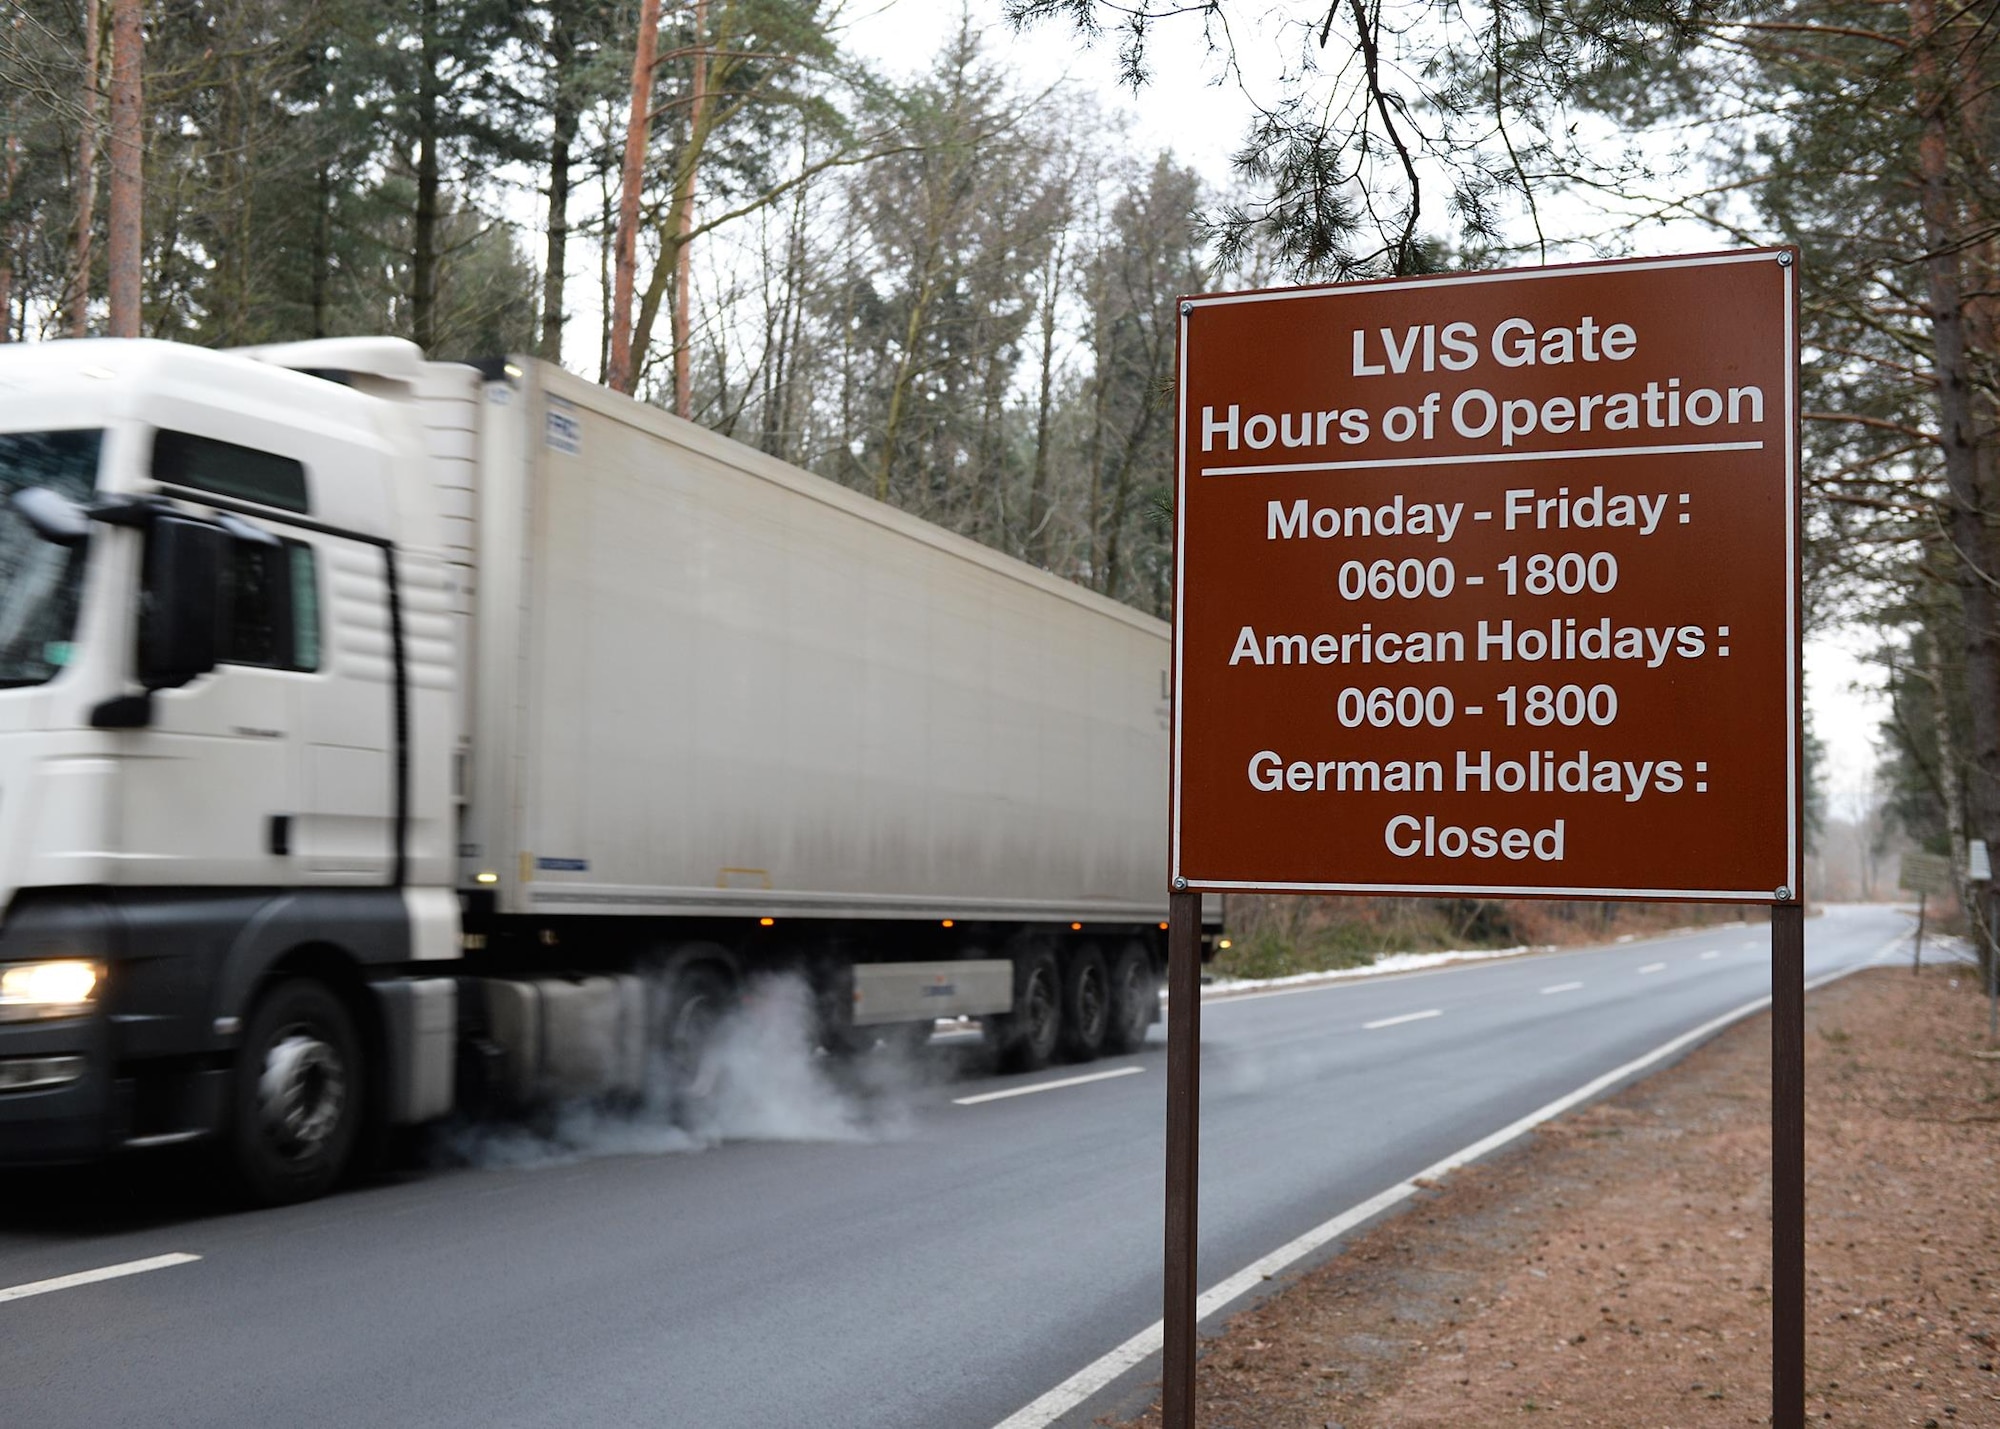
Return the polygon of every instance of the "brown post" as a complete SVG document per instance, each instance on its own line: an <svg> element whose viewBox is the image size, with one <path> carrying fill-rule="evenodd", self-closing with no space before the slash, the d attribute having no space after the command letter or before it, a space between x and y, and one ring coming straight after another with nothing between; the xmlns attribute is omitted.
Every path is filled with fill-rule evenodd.
<svg viewBox="0 0 2000 1429"><path fill-rule="evenodd" d="M1197 1210L1200 984L1200 893L1176 892L1170 896L1165 1232L1163 1429L1194 1429L1195 1305L1197 1294Z"/></svg>
<svg viewBox="0 0 2000 1429"><path fill-rule="evenodd" d="M1772 909L1772 1300L1773 1429L1802 1429L1805 1421L1804 1388L1805 1329L1804 1138L1804 908L1801 902L1775 904Z"/></svg>

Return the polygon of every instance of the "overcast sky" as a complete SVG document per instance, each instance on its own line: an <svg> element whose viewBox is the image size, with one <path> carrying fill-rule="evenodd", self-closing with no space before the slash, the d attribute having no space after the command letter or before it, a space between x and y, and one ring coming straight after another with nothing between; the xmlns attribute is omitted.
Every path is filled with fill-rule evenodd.
<svg viewBox="0 0 2000 1429"><path fill-rule="evenodd" d="M1234 81L1214 82L1220 68L1204 51L1198 24L1162 24L1155 32L1153 81L1136 96L1118 84L1116 53L1112 42L1083 50L1065 28L1046 24L1018 38L1004 22L1000 0L969 0L973 22L986 28L990 53L1035 87L1066 80L1097 92L1105 104L1126 114L1138 148L1168 148L1218 186L1228 183L1228 158L1240 139L1250 106ZM1816 729L1828 748L1828 787L1834 813L1843 814L1876 758L1875 739L1887 705L1873 689L1875 671L1860 658L1876 640L1873 633L1839 632L1807 642L1807 693ZM947 0L856 0L853 45L898 70L910 73L926 67L958 22L959 8ZM1659 252L1720 246L1711 239L1665 233Z"/></svg>
<svg viewBox="0 0 2000 1429"><path fill-rule="evenodd" d="M1137 149L1169 149L1219 187L1229 182L1228 160L1242 135L1250 105L1239 88L1205 52L1198 23L1162 24L1154 33L1152 82L1135 96L1118 84L1115 40L1083 50L1064 26L1043 25L1018 38L1003 20L1001 0L969 0L973 23L986 29L990 54L1036 88L1066 80L1096 92L1106 106L1126 115ZM1875 740L1887 706L1875 688L1876 674L1861 658L1878 638L1871 632L1848 631L1817 637L1806 644L1806 684L1815 727L1828 749L1827 785L1833 814L1845 815L1876 759ZM911 73L927 67L959 21L960 7L949 0L853 0L851 44L897 71ZM1241 32L1253 81L1273 74L1272 39ZM1642 250L1662 253L1723 246L1704 236L1663 233L1658 248ZM1579 226L1587 225L1588 215L1579 210Z"/></svg>

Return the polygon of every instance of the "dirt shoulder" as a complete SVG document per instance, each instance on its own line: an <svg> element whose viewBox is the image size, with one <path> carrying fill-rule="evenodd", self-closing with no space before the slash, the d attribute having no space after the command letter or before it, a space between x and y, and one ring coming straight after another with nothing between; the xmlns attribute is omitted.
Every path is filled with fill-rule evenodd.
<svg viewBox="0 0 2000 1429"><path fill-rule="evenodd" d="M1508 1422L1645 1429L1769 1422L1769 1019L1757 1017L1737 1026L1649 1081L1547 1126L1514 1150L1462 1172L1279 1293L1237 1317L1205 1348L1198 1375L1198 1422L1205 1429L1438 1429ZM1870 970L1810 995L1807 1006L1808 1417L1836 1425L2000 1425L2000 1061L1982 1059L1987 1007L1966 968ZM1158 1407L1123 1428L1158 1424Z"/></svg>

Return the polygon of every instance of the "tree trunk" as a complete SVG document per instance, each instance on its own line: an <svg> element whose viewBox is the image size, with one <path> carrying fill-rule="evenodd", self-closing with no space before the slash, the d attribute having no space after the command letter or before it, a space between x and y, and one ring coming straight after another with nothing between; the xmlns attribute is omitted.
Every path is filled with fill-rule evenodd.
<svg viewBox="0 0 2000 1429"><path fill-rule="evenodd" d="M107 217L107 293L109 304L109 335L116 337L140 336L143 250L143 181L142 0L113 0L109 157L110 176Z"/></svg>
<svg viewBox="0 0 2000 1429"><path fill-rule="evenodd" d="M549 156L548 215L540 345L540 355L549 362L561 364L565 312L566 247L570 229L568 214L572 152L579 128L579 109L574 88L568 73L574 61L576 48L572 10L565 4L551 6L550 58L554 84L552 108L553 131Z"/></svg>
<svg viewBox="0 0 2000 1429"><path fill-rule="evenodd" d="M1996 506L1984 483L1980 433L1966 335L1960 242L1965 237L1951 171L1950 137L1964 96L1940 66L1940 52L1954 49L1937 24L1935 0L1910 0L1913 77L1922 129L1918 152L1935 382L1939 407L1939 441L1950 499L1948 529L1956 551L1965 646L1963 658L1971 736L1963 791L1967 837L1984 838L1991 849L2000 849L2000 683L2000 609L1991 583L1996 575L1986 517ZM1985 908L1967 908L1982 923L1991 924Z"/></svg>
<svg viewBox="0 0 2000 1429"><path fill-rule="evenodd" d="M412 254L411 320L413 340L429 356L436 345L437 290L441 176L437 142L441 123L441 87L438 74L437 0L422 0L420 16L419 92L417 110L416 197Z"/></svg>
<svg viewBox="0 0 2000 1429"><path fill-rule="evenodd" d="M651 121L651 96L660 14L659 0L641 0L631 83L631 98L624 153L615 244L614 278L607 378L611 388L629 395L634 391L636 376L632 335L632 306L636 275L636 246L641 194Z"/></svg>
<svg viewBox="0 0 2000 1429"><path fill-rule="evenodd" d="M673 312L675 412L686 419L692 416L690 309L691 273L690 231L692 227L696 176L705 139L709 92L709 63L706 47L709 0L694 0L694 52L689 132L691 140L686 158L680 167L674 199L675 271L675 296Z"/></svg>
<svg viewBox="0 0 2000 1429"><path fill-rule="evenodd" d="M0 343L11 342L13 335L13 294L15 282L15 251L18 237L16 225L9 225L0 230ZM0 163L0 206L10 204L18 173L18 139L13 130L14 114L11 102L7 114L8 129L4 145L4 163Z"/></svg>
<svg viewBox="0 0 2000 1429"><path fill-rule="evenodd" d="M87 335L96 194L96 158L101 88L100 51L102 20L100 0L86 0L84 30L83 107L78 144L75 215L70 273L66 288L66 332L74 338Z"/></svg>
<svg viewBox="0 0 2000 1429"><path fill-rule="evenodd" d="M1054 245L1042 296L1040 373L1035 447L1028 502L1026 539L1022 546L1025 560L1046 568L1048 527L1050 520L1049 483L1054 339L1056 331L1056 304L1060 291L1064 256L1064 239L1059 235Z"/></svg>
<svg viewBox="0 0 2000 1429"><path fill-rule="evenodd" d="M906 402L917 364L916 349L927 318L933 290L931 260L927 254L920 281L913 295L881 435L882 447L874 483L874 494L877 500L889 500L896 445L899 438Z"/></svg>
<svg viewBox="0 0 2000 1429"><path fill-rule="evenodd" d="M613 316L615 311L612 257L616 234L612 177L617 167L614 161L615 151L608 131L596 170L599 189L598 211L604 215L605 229L597 245L600 325L599 336L599 384L610 387Z"/></svg>
<svg viewBox="0 0 2000 1429"><path fill-rule="evenodd" d="M312 337L319 338L328 336L328 310L329 306L328 275L331 262L331 235L334 194L330 165L322 160L317 169L316 206L311 263L310 294Z"/></svg>

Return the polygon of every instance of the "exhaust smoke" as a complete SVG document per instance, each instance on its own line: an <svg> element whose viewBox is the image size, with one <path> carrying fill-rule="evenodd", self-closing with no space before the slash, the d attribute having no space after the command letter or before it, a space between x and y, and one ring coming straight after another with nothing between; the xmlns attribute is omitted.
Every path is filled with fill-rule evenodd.
<svg viewBox="0 0 2000 1429"><path fill-rule="evenodd" d="M653 1156L699 1152L733 1141L859 1143L899 1139L909 1135L916 1093L953 1073L949 1058L928 1047L910 1048L887 1041L851 1056L833 1055L821 1043L813 989L804 977L787 974L756 978L715 1026L695 1066L681 1074L657 1032L648 1045L645 1084L637 1099L575 1099L535 1109L522 1120L457 1120L433 1132L426 1158L435 1165L524 1170L610 1156Z"/></svg>

